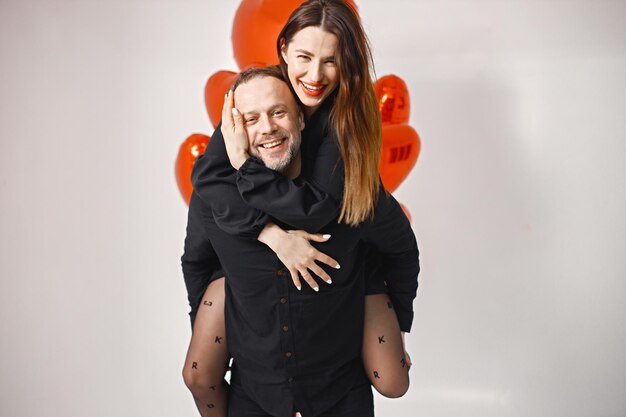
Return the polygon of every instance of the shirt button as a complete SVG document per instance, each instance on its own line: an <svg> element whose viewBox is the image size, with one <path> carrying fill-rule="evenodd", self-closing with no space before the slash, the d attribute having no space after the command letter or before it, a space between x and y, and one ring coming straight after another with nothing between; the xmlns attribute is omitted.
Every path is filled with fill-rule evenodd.
<svg viewBox="0 0 626 417"><path fill-rule="evenodd" d="M295 380L294 379L293 377L289 377L287 381L289 382L287 383L291 383Z"/></svg>
<svg viewBox="0 0 626 417"><path fill-rule="evenodd" d="M284 271L281 269L280 269L276 272L277 276L282 277L284 275Z"/></svg>
<svg viewBox="0 0 626 417"><path fill-rule="evenodd" d="M286 304L287 300L285 297L281 297L280 299L280 303L282 304Z"/></svg>
<svg viewBox="0 0 626 417"><path fill-rule="evenodd" d="M282 328L283 332L288 332L289 328L289 326L288 325L284 325Z"/></svg>
<svg viewBox="0 0 626 417"><path fill-rule="evenodd" d="M287 352L286 351L285 356L288 358L292 357L292 352Z"/></svg>

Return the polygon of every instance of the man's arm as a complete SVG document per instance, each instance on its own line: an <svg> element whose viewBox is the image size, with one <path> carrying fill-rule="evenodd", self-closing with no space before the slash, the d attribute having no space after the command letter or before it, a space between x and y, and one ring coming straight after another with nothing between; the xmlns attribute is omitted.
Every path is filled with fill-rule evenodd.
<svg viewBox="0 0 626 417"><path fill-rule="evenodd" d="M382 261L378 272L384 274L387 285L388 294L393 304L402 332L409 332L413 321L413 308L412 304L418 287L418 275L420 270L419 261L419 253L417 243L409 222L399 204L394 197L381 190L374 217L368 226L363 238L364 242L371 244L381 255Z"/></svg>
<svg viewBox="0 0 626 417"><path fill-rule="evenodd" d="M189 206L187 231L184 248L184 252L181 258L181 264L188 296L189 304L191 308L190 315L192 327L201 301L210 280L224 276L220 261L206 232L206 228L204 221L206 215L209 209L198 197L195 193L192 193Z"/></svg>

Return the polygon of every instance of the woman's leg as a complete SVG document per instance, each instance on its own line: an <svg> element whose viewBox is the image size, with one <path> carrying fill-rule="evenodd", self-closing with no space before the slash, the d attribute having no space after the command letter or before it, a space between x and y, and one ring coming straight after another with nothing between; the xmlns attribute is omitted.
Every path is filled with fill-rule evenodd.
<svg viewBox="0 0 626 417"><path fill-rule="evenodd" d="M195 321L192 336L183 371L183 376L185 383L192 393L201 416L206 417L227 417L227 386L224 379L228 364L229 357L225 334L224 303L225 298L224 283L224 277L210 283L201 302Z"/></svg>
<svg viewBox="0 0 626 417"><path fill-rule="evenodd" d="M396 314L387 294L365 295L365 315L362 354L365 369L375 389L385 397L394 398L400 397L405 394L409 386L408 368L401 333Z"/></svg>

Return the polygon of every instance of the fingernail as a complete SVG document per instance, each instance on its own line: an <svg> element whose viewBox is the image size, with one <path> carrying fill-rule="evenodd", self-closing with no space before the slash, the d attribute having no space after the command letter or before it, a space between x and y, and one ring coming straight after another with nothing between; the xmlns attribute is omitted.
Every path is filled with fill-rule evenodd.
<svg viewBox="0 0 626 417"><path fill-rule="evenodd" d="M313 290L317 292L319 292L319 287L313 287Z"/></svg>
<svg viewBox="0 0 626 417"><path fill-rule="evenodd" d="M322 237L325 239L328 239L332 236L329 234L324 234Z"/></svg>
<svg viewBox="0 0 626 417"><path fill-rule="evenodd" d="M224 99L227 99L228 95L228 94L227 92L224 96Z"/></svg>
<svg viewBox="0 0 626 417"><path fill-rule="evenodd" d="M340 269L341 268L339 264L338 263L335 267L335 269Z"/></svg>
<svg viewBox="0 0 626 417"><path fill-rule="evenodd" d="M234 116L238 116L239 114L238 110L235 108L232 109L232 113Z"/></svg>
<svg viewBox="0 0 626 417"><path fill-rule="evenodd" d="M301 290L301 286L296 286L296 288L300 291Z"/></svg>
<svg viewBox="0 0 626 417"><path fill-rule="evenodd" d="M330 279L326 281L328 284L332 284L332 279Z"/></svg>

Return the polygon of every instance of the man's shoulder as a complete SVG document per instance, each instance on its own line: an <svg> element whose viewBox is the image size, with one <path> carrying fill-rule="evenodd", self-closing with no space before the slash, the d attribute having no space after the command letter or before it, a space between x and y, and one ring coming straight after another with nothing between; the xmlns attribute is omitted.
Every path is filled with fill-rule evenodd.
<svg viewBox="0 0 626 417"><path fill-rule="evenodd" d="M188 208L190 217L195 217L199 219L213 218L213 214L210 205L206 202L194 191L193 191L191 195Z"/></svg>

